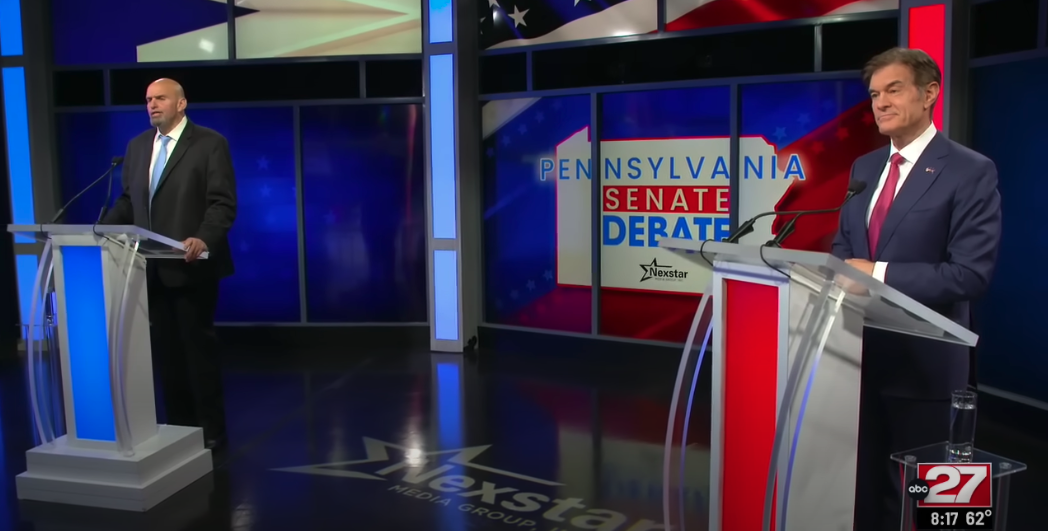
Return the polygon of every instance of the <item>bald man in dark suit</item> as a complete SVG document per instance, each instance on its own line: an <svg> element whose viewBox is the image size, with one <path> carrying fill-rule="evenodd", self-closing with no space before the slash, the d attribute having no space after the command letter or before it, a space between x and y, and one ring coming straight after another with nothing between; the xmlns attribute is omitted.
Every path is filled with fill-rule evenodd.
<svg viewBox="0 0 1048 531"><path fill-rule="evenodd" d="M107 224L134 224L182 242L186 250L185 260L150 260L147 267L152 346L154 362L163 387L163 399L168 424L202 427L207 448L214 448L224 443L226 428L219 355L214 323L220 280L234 272L227 236L236 216L236 186L228 142L216 131L194 124L186 115L187 101L181 86L171 79L159 79L148 86L146 94L146 103L152 128L129 141L124 161L123 192L103 222ZM198 259L205 250L209 255L207 259Z"/></svg>

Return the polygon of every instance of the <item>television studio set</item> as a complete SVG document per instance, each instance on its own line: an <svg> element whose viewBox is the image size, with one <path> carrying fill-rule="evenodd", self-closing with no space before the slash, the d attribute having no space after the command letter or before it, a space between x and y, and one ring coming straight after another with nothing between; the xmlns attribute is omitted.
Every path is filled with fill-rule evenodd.
<svg viewBox="0 0 1048 531"><path fill-rule="evenodd" d="M0 259L0 531L800 531L1035 530L1048 528L1041 500L1048 477L1048 357L1037 349L1048 311L1026 301L1048 299L1048 245L1034 237L1048 183L1038 152L1048 147L1048 0L0 0Z"/></svg>

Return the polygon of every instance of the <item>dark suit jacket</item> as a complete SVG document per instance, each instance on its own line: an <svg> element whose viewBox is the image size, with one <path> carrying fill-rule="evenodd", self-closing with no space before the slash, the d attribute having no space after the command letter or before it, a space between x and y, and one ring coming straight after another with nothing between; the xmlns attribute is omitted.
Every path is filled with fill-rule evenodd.
<svg viewBox="0 0 1048 531"><path fill-rule="evenodd" d="M131 140L128 145L123 166L123 192L103 221L104 224L135 224L180 242L193 236L207 244L209 259L187 263L183 260L149 260L150 273L155 273L165 286L184 286L203 281L213 281L232 274L234 270L227 237L236 216L236 185L228 143L225 138L214 130L194 124L187 119L186 127L169 156L151 204L149 198L150 168L156 129L149 129Z"/></svg>
<svg viewBox="0 0 1048 531"><path fill-rule="evenodd" d="M866 215L881 175L889 157L890 148L886 147L860 157L853 165L851 178L867 182L866 191L854 197L842 210L838 234L833 243L832 254L842 259L854 258L886 262L885 283L966 327L970 326L970 302L985 293L995 268L1001 230L1001 202L997 187L997 170L991 160L937 133L913 167L891 205L874 256L869 256ZM968 383L969 347L871 329L864 331L863 372L884 394L918 398L948 398L952 390L964 390Z"/></svg>

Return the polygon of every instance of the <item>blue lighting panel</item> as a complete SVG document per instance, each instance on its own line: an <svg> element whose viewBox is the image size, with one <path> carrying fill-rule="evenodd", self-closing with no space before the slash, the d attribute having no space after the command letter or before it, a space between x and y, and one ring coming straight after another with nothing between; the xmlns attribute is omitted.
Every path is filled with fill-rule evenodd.
<svg viewBox="0 0 1048 531"><path fill-rule="evenodd" d="M462 420L461 380L460 367L453 363L437 363L438 429L441 449L461 448L463 429Z"/></svg>
<svg viewBox="0 0 1048 531"><path fill-rule="evenodd" d="M20 313L20 324L24 325L28 325L30 316L32 312L32 304L33 290L36 274L38 267L38 257L34 255L16 255L16 272ZM42 315L41 309L38 304L37 315ZM36 333L35 338L40 339L42 334ZM40 325L40 320L38 317L35 324ZM20 337L25 337L24 330Z"/></svg>
<svg viewBox="0 0 1048 531"><path fill-rule="evenodd" d="M61 249L65 295L65 312L68 355L77 438L104 441L115 441L115 426L111 395L109 369L109 355L101 247L65 247Z"/></svg>
<svg viewBox="0 0 1048 531"><path fill-rule="evenodd" d="M432 225L434 238L454 239L456 235L456 210L455 137L454 59L451 54L430 56L429 74L430 140L432 198Z"/></svg>
<svg viewBox="0 0 1048 531"><path fill-rule="evenodd" d="M30 154L25 75L24 68L20 67L3 68L3 93L8 161L8 171L10 183L12 210L12 222L16 224L31 224L35 222ZM32 243L33 239L23 236L15 236L15 243Z"/></svg>
<svg viewBox="0 0 1048 531"><path fill-rule="evenodd" d="M23 54L23 45L20 2L19 0L0 0L0 53L4 56L18 56Z"/></svg>
<svg viewBox="0 0 1048 531"><path fill-rule="evenodd" d="M457 263L457 251L451 250L435 250L433 263L434 309L434 327L436 339L441 340L455 341L459 339L459 314Z"/></svg>
<svg viewBox="0 0 1048 531"><path fill-rule="evenodd" d="M451 0L429 0L429 14L428 18L429 26L429 40L430 44L444 43L451 42L453 38L453 33L452 4Z"/></svg>

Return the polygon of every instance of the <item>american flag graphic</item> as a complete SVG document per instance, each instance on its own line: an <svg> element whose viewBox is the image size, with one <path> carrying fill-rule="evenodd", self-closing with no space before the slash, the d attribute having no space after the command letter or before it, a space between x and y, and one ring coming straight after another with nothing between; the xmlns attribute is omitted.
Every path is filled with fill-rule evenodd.
<svg viewBox="0 0 1048 531"><path fill-rule="evenodd" d="M478 4L481 48L491 49L598 38L652 33L658 30L658 0L487 0ZM739 24L757 23L885 10L898 9L899 0L664 0L666 5L666 31L680 31Z"/></svg>

